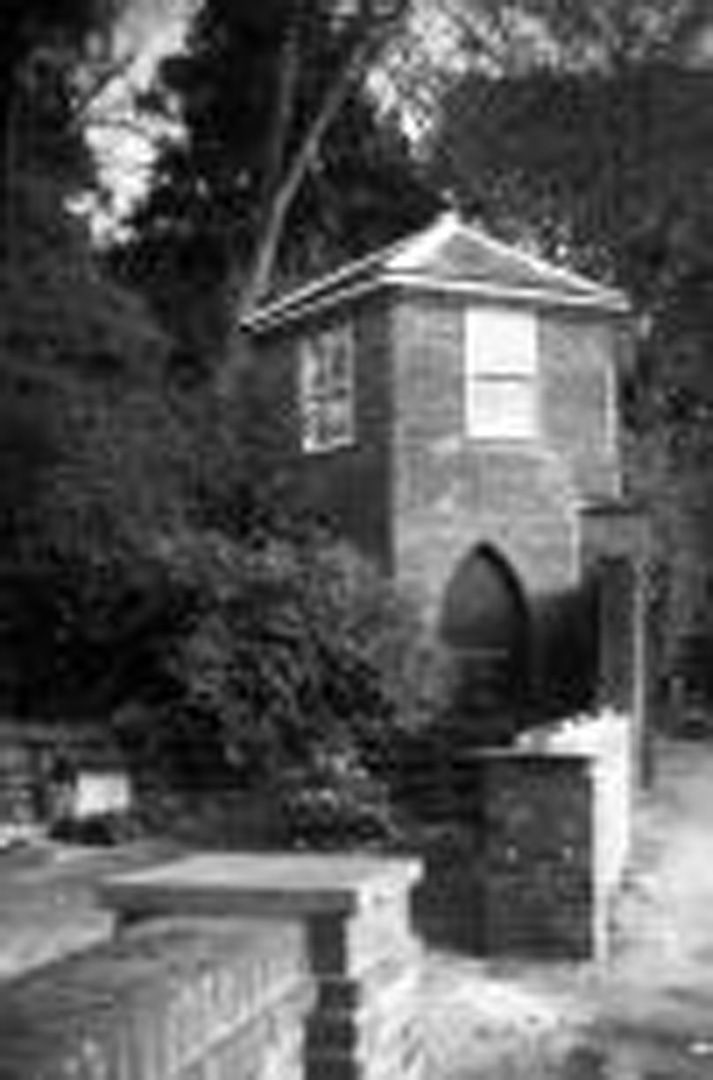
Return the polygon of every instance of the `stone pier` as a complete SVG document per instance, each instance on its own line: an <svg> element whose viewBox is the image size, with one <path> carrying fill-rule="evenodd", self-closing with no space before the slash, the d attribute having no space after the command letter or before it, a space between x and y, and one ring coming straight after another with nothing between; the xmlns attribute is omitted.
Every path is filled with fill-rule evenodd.
<svg viewBox="0 0 713 1080"><path fill-rule="evenodd" d="M155 869L121 876L106 882L101 889L102 901L116 912L120 933L130 933L132 925L150 918L181 917L296 920L303 926L307 957L316 992L316 1006L307 1021L305 1047L305 1080L416 1080L423 1074L418 1025L414 1012L420 965L419 947L410 927L409 894L422 872L416 860L355 856L206 854L193 856Z"/></svg>

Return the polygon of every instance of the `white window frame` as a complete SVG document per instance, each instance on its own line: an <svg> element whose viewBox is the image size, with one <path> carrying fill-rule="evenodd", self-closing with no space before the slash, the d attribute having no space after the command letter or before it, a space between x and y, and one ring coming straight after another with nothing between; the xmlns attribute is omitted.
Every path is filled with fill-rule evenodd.
<svg viewBox="0 0 713 1080"><path fill-rule="evenodd" d="M300 341L299 354L299 396L301 435L301 446L304 453L311 454L327 453L353 444L355 439L355 407L354 338L352 324L344 322L331 325L305 335Z"/></svg>
<svg viewBox="0 0 713 1080"><path fill-rule="evenodd" d="M615 454L619 451L620 433L620 388L615 354L607 356L605 360L606 365L605 370L605 443L607 451L611 454Z"/></svg>
<svg viewBox="0 0 713 1080"><path fill-rule="evenodd" d="M465 421L467 437L473 440L522 444L536 440L540 433L538 319L535 311L492 305L477 305L465 310Z"/></svg>

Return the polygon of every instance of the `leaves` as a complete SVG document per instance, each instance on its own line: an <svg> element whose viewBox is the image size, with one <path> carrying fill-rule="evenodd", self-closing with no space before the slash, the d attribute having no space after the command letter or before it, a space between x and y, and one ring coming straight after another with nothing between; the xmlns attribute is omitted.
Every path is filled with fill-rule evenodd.
<svg viewBox="0 0 713 1080"><path fill-rule="evenodd" d="M408 710L418 645L417 622L403 601L349 548L316 542L306 546L274 538L264 542L231 543L224 535L200 532L177 537L153 562L153 588L165 581L176 617L168 634L164 620L160 638L143 643L153 657L153 676L144 678L141 688L126 686L127 700L142 700L152 708L149 722L138 732L146 755L157 755L166 768L186 776L186 764L194 762L194 740L211 740L210 760L253 784L279 777L287 769L313 765L327 747L350 747L358 755L373 753Z"/></svg>
<svg viewBox="0 0 713 1080"><path fill-rule="evenodd" d="M185 127L183 141L167 147L158 159L148 198L133 220L134 239L119 256L126 279L144 286L166 324L180 336L192 356L215 359L223 353L241 311L274 289L401 234L429 217L436 205L398 129L382 122L374 102L364 91L362 75L375 47L381 49L406 4L335 4L326 0L307 5L296 0L273 0L258 7L205 0L198 12L184 53L169 59L161 69L164 100L178 100Z"/></svg>

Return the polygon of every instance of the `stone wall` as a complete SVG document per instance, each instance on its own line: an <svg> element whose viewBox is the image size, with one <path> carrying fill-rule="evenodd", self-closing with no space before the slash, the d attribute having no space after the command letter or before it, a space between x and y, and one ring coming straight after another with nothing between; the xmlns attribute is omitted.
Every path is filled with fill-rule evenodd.
<svg viewBox="0 0 713 1080"><path fill-rule="evenodd" d="M305 1080L421 1080L422 1050L415 1011L420 967L419 949L410 925L409 893L422 872L417 860L385 859L360 855L317 855L305 854L262 855L196 855L165 866L124 876L106 884L102 896L117 912L128 933L136 923L171 914L220 917L230 914L250 918L288 918L305 926L307 963L316 987L316 1004L306 1020Z"/></svg>
<svg viewBox="0 0 713 1080"><path fill-rule="evenodd" d="M303 1021L313 995L300 925L215 922L205 925L153 924L144 931L65 960L4 987L0 993L0 1076L5 1080L210 1080L303 1080Z"/></svg>
<svg viewBox="0 0 713 1080"><path fill-rule="evenodd" d="M104 882L99 895L117 914L117 939L0 988L0 1080L421 1080L422 1054L417 1009L420 952L410 926L409 894L421 871L415 860L346 856L200 854Z"/></svg>
<svg viewBox="0 0 713 1080"><path fill-rule="evenodd" d="M630 845L633 784L631 725L628 719L613 713L525 736L516 749L486 752L478 757L486 853L484 897L484 935L486 952L580 958L606 956L611 905L625 867Z"/></svg>

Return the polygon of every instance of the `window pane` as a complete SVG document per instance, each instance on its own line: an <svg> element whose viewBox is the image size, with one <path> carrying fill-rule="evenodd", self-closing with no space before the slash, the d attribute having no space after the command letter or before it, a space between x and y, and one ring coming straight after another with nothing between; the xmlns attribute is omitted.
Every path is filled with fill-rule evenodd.
<svg viewBox="0 0 713 1080"><path fill-rule="evenodd" d="M329 354L330 364L330 377L334 385L351 386L352 370L352 357L351 336L348 327L344 326L330 332L328 343L326 343L325 352Z"/></svg>
<svg viewBox="0 0 713 1080"><path fill-rule="evenodd" d="M348 444L351 440L352 434L351 409L349 400L343 399L333 399L326 402L323 412L323 432L325 440L332 446Z"/></svg>
<svg viewBox="0 0 713 1080"><path fill-rule="evenodd" d="M352 442L354 437L353 398L353 341L350 325L329 328L302 340L300 354L300 405L302 417L302 446L306 452L320 452Z"/></svg>
<svg viewBox="0 0 713 1080"><path fill-rule="evenodd" d="M537 325L535 313L502 308L477 307L467 311L466 327L467 371L472 375L490 374L497 375L535 375L537 366Z"/></svg>
<svg viewBox="0 0 713 1080"><path fill-rule="evenodd" d="M308 401L319 392L320 385L323 379L323 363L318 344L313 338L301 342L300 359L300 390L303 403Z"/></svg>
<svg viewBox="0 0 713 1080"><path fill-rule="evenodd" d="M320 413L318 408L303 406L302 413L302 446L304 450L309 452L317 450L320 444Z"/></svg>
<svg viewBox="0 0 713 1080"><path fill-rule="evenodd" d="M530 439L537 435L537 407L535 383L530 379L472 379L468 385L467 412L468 434L474 438L519 440Z"/></svg>

